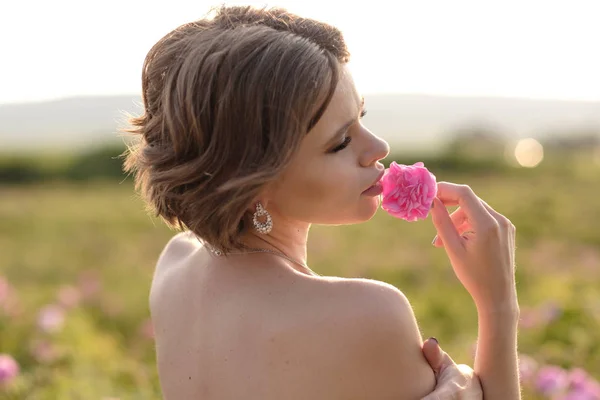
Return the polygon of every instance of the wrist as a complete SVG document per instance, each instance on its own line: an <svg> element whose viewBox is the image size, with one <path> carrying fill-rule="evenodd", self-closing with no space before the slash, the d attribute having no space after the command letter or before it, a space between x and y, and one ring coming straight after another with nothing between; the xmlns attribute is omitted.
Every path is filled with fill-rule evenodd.
<svg viewBox="0 0 600 400"><path fill-rule="evenodd" d="M517 300L506 301L506 302L490 304L476 304L477 311L479 318L489 318L496 319L513 320L516 322L518 321L520 314L520 309Z"/></svg>

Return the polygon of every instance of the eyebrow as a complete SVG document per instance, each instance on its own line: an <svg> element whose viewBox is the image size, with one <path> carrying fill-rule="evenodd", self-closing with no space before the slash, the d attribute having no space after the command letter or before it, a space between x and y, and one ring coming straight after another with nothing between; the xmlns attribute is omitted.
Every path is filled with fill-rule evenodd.
<svg viewBox="0 0 600 400"><path fill-rule="evenodd" d="M342 136L356 120L356 117L354 117L351 119L338 129L334 135L328 140L327 144L333 143L334 141ZM359 112L360 113L364 107L365 102L364 97L361 97L361 102Z"/></svg>

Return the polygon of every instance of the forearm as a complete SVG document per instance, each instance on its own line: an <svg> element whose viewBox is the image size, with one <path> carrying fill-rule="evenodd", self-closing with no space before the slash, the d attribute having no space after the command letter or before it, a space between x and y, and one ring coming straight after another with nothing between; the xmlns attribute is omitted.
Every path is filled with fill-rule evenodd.
<svg viewBox="0 0 600 400"><path fill-rule="evenodd" d="M520 399L520 389L518 368L517 339L518 308L515 310L493 313L478 312L479 317L478 330L478 341L474 369L480 380L483 391L483 400L515 400Z"/></svg>

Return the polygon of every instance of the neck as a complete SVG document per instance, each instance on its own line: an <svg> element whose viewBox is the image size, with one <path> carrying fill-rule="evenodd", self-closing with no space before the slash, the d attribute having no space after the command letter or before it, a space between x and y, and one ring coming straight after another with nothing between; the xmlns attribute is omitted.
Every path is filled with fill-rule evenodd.
<svg viewBox="0 0 600 400"><path fill-rule="evenodd" d="M283 253L283 254L306 265L307 263L307 241L310 224L302 222L287 220L272 214L273 226L272 231L267 234L261 234L254 229L251 217L246 220L246 224L249 228L242 236L242 242L249 247L267 249Z"/></svg>

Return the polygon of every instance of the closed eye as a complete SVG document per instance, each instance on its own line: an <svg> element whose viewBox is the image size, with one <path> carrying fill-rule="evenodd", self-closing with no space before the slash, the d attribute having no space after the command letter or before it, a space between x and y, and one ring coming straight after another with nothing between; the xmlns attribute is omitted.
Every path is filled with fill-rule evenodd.
<svg viewBox="0 0 600 400"><path fill-rule="evenodd" d="M348 146L352 140L351 136L346 136L348 137L345 137L342 143L341 143L333 149L332 150L331 152L334 153L338 152L342 150ZM361 119L367 114L367 110L363 109L360 114Z"/></svg>
<svg viewBox="0 0 600 400"><path fill-rule="evenodd" d="M346 136L348 137L345 137L343 142L332 150L333 153L335 153L347 147L350 142L351 142L352 138L350 136Z"/></svg>

